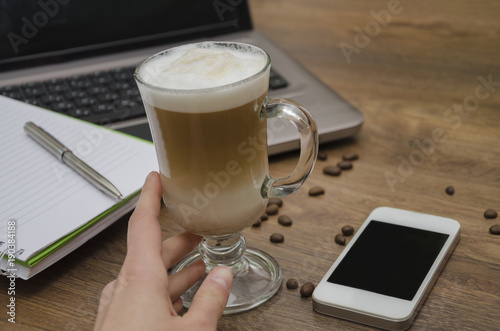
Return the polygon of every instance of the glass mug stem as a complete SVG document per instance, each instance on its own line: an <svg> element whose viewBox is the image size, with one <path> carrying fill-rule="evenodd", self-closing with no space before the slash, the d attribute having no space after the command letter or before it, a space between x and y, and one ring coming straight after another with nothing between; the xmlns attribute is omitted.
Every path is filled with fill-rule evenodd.
<svg viewBox="0 0 500 331"><path fill-rule="evenodd" d="M243 258L246 248L246 241L241 233L226 236L212 237L205 236L202 241L198 246L198 251L206 266L207 272L222 264L231 268L235 276L242 270L246 268L247 261Z"/></svg>
<svg viewBox="0 0 500 331"><path fill-rule="evenodd" d="M280 99L270 100L266 99L261 110L260 118L284 118L291 122L300 133L300 155L298 163L294 171L287 177L277 179L268 175L264 181L262 187L261 194L264 199L274 197L282 197L295 192L307 178L313 169L318 153L318 137L317 126L311 114L301 105L291 100L285 99Z"/></svg>

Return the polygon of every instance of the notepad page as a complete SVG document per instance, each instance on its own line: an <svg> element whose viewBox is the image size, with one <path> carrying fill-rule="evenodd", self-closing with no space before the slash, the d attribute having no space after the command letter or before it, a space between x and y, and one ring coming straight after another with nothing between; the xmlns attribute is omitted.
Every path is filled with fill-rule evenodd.
<svg viewBox="0 0 500 331"><path fill-rule="evenodd" d="M31 121L51 134L85 162L105 177L118 188L125 198L141 188L148 173L158 168L153 144L104 128L4 97L0 97L0 241L6 242L7 224L9 220L16 220L16 248L25 250L18 258L24 261L60 238L72 232L116 204L117 200L103 193L51 154L32 139L24 132L23 127L26 122ZM5 244L0 249L4 250Z"/></svg>

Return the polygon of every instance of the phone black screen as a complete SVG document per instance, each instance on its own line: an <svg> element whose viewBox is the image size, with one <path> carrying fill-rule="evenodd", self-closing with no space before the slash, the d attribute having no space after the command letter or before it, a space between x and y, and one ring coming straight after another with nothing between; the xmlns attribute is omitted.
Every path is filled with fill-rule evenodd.
<svg viewBox="0 0 500 331"><path fill-rule="evenodd" d="M372 220L361 234L344 258L330 276L328 282L356 288L411 301L415 295L428 272L449 236L445 234Z"/></svg>

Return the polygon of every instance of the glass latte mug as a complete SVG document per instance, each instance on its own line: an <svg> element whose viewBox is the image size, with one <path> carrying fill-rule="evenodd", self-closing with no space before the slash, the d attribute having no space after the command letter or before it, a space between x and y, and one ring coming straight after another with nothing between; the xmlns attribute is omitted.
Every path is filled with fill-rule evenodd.
<svg viewBox="0 0 500 331"><path fill-rule="evenodd" d="M199 259L203 259L208 272L219 264L229 266L234 272L233 286L225 314L244 311L260 305L275 294L281 286L282 276L278 263L270 255L255 248L247 248L241 232L258 220L264 211L269 197L281 197L292 193L300 187L313 169L318 149L318 139L316 123L311 115L304 107L290 100L269 100L267 96L271 61L269 55L260 48L248 44L228 42L205 42L176 47L156 54L142 62L137 68L134 75L144 103L157 154L162 182L163 198L168 212L176 223L186 230L204 237L197 250L171 269L173 274ZM297 167L288 177L277 179L269 176L267 146L267 119L276 117L287 119L296 127L300 134L301 149ZM188 308L201 280L182 296L184 304Z"/></svg>

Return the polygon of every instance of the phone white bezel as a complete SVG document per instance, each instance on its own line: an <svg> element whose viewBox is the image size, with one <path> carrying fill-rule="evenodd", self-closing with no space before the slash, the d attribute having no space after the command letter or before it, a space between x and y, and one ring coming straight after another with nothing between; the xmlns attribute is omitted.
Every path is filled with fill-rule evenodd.
<svg viewBox="0 0 500 331"><path fill-rule="evenodd" d="M458 241L460 236L460 224L452 219L387 207L379 207L370 214L318 285L313 294L313 307L318 312L388 329L399 330L409 327ZM405 300L333 283L327 281L334 270L344 258L366 227L373 220L447 234L449 236L420 286L412 301Z"/></svg>

